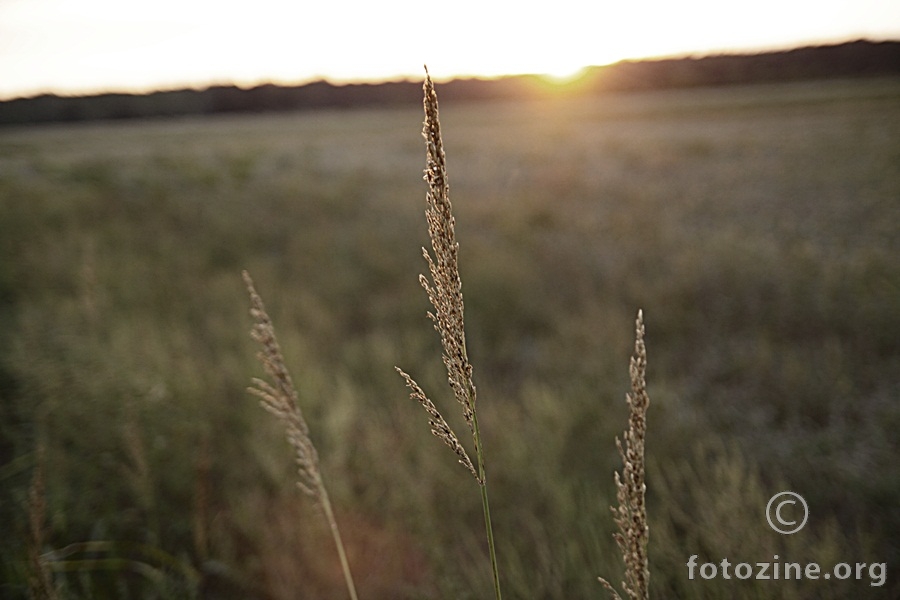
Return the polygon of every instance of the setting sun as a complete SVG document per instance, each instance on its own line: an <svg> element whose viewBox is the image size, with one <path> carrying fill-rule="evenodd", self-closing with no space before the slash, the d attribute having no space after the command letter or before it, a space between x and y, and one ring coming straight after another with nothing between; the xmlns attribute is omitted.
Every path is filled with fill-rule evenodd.
<svg viewBox="0 0 900 600"><path fill-rule="evenodd" d="M582 67L573 68L563 67L549 72L543 73L544 79L551 83L561 85L572 83L576 81L584 75L587 70L587 66L580 66Z"/></svg>

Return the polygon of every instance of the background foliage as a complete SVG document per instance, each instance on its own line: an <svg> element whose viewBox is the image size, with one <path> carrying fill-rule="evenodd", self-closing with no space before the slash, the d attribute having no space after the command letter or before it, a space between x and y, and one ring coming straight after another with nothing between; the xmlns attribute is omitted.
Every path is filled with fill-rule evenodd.
<svg viewBox="0 0 900 600"><path fill-rule="evenodd" d="M624 428L634 314L642 306L646 319L651 404L648 433L651 589L659 598L888 597L897 593L900 395L900 236L900 81L873 79L640 93L527 102L441 103L467 313L470 355L476 372L503 586L510 598L589 598L604 594L595 577L613 575L620 566L612 534L614 436ZM272 315L318 450L362 598L479 598L490 587L478 497L467 474L435 440L392 366L401 364L428 389L443 389L440 351L416 277L424 268L419 248L425 244L422 115L416 107L6 129L0 135L0 506L3 597L27 597L27 493L42 444L48 508L44 544L61 597L339 598L342 581L326 530L295 486L291 454L279 429L245 390L257 370L241 269L249 269ZM688 581L685 563L693 553L705 560L757 561L888 562L891 571L880 589L865 581L787 582ZM792 537L777 536L764 522L765 502L783 488L802 493L812 508L808 528Z"/></svg>

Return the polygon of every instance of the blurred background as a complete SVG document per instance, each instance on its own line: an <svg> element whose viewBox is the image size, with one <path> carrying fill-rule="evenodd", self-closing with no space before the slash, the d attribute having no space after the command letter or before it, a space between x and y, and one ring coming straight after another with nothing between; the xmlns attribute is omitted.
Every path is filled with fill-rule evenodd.
<svg viewBox="0 0 900 600"><path fill-rule="evenodd" d="M0 3L0 517L0 597L27 598L49 589L58 598L345 598L334 544L315 507L296 489L295 467L281 428L245 390L259 367L241 271L249 269L275 323L315 443L361 598L484 598L491 587L478 487L428 429L427 420L392 367L399 365L418 380L460 434L466 429L449 390L419 273L425 244L421 78L425 61L436 79L460 253L470 355L474 366L502 584L509 598L585 598L603 596L597 576L618 582L622 568L613 534L615 439L625 427L635 312L645 311L650 406L648 435L651 595L658 598L893 598L898 589L900 374L900 42L899 9L887 3L758 3L740 15L700 2L633 9L558 3L541 13L501 3L436 7L399 3L326 9L262 3L241 14L197 2L139 8L90 1L74 13L61 3L43 0ZM886 578L777 581L689 579L686 562L719 562L884 563ZM784 489L800 493L811 507L808 526L790 537L777 534L765 523L766 502Z"/></svg>

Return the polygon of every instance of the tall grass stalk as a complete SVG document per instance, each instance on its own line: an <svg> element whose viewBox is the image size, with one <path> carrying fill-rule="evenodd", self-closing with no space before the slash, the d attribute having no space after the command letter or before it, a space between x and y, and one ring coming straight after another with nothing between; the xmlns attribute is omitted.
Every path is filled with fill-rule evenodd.
<svg viewBox="0 0 900 600"><path fill-rule="evenodd" d="M30 537L28 541L28 557L29 565L28 582L30 597L34 600L54 600L58 597L54 583L48 567L47 561L42 552L44 542L46 525L46 511L47 507L45 491L45 452L43 443L39 443L36 450L36 464L31 484L28 493L28 506L30 533Z"/></svg>
<svg viewBox="0 0 900 600"><path fill-rule="evenodd" d="M262 347L258 357L272 382L255 378L249 391L260 398L262 406L285 424L287 440L295 451L299 477L298 486L305 492L321 507L330 530L337 550L347 589L352 600L357 600L357 595L349 564L327 491L324 485L319 466L318 454L309 436L309 430L299 406L298 397L275 335L274 327L249 274L244 270L243 276L251 301L251 314L255 320L251 335Z"/></svg>
<svg viewBox="0 0 900 600"><path fill-rule="evenodd" d="M432 402L413 379L401 369L397 369L411 390L410 396L421 404L428 414L432 433L443 441L457 455L459 462L471 472L480 487L487 540L492 570L495 596L500 600L501 592L488 496L484 451L476 414L476 390L473 380L473 370L467 355L464 324L464 306L461 280L458 269L458 244L455 237L455 220L452 214L445 158L440 129L437 93L426 67L426 76L423 88L425 117L423 135L426 141L426 160L425 179L428 183L426 215L429 236L434 257L423 247L422 252L429 269L430 278L420 274L419 280L435 311L428 314L440 336L443 349L443 361L447 371L449 384L463 410L463 416L473 436L476 458L475 465L451 428Z"/></svg>
<svg viewBox="0 0 900 600"><path fill-rule="evenodd" d="M646 418L649 401L645 378L647 360L644 339L644 328L642 312L638 311L635 324L635 350L630 362L631 393L625 395L630 411L628 428L624 433L624 444L617 436L616 443L624 464L622 474L615 473L618 507L611 507L618 530L614 537L621 551L625 565L625 575L622 588L631 600L646 600L649 596L649 571L647 549L649 534L645 501L645 452ZM598 578L615 600L621 600L621 596L606 579Z"/></svg>

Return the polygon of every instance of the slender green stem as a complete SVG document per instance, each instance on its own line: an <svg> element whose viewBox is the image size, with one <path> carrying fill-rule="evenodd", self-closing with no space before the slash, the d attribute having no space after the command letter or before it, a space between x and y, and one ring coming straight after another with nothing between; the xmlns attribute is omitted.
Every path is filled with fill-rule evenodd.
<svg viewBox="0 0 900 600"><path fill-rule="evenodd" d="M472 420L473 422L473 434L477 458L477 465L479 474L486 533L491 563L494 588L496 600L501 600L501 595L498 564L497 561L491 520L484 460L482 446L477 420L477 416L473 410Z"/></svg>
<svg viewBox="0 0 900 600"><path fill-rule="evenodd" d="M357 595L351 572L342 541L327 493L323 486L321 489L321 504L327 520L338 552L341 565L347 588L350 596L352 600L357 600Z"/></svg>

